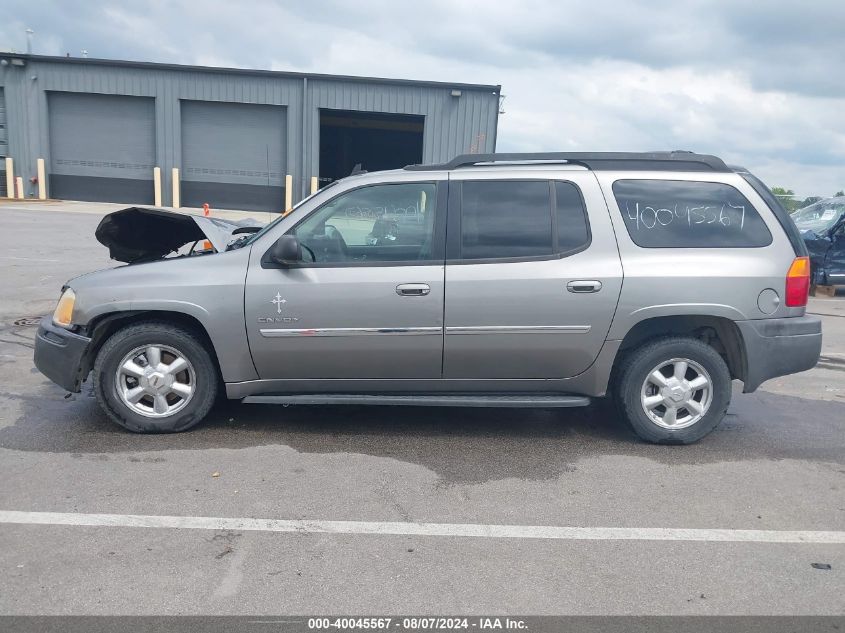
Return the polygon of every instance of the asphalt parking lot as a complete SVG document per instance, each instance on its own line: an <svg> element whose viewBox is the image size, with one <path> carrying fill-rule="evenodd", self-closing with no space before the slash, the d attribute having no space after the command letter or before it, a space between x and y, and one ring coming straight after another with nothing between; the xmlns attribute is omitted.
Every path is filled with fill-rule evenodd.
<svg viewBox="0 0 845 633"><path fill-rule="evenodd" d="M208 422L187 434L139 437L114 426L96 405L88 387L71 396L39 374L32 365L33 325L26 319L50 312L65 279L113 264L93 236L102 206L0 204L3 241L0 257L0 565L0 612L7 614L347 614L351 613L650 614L845 614L845 356L845 297L811 299L810 311L823 315L825 341L821 365L806 374L771 381L755 394L736 393L726 421L714 433L692 447L659 447L642 444L601 405L568 411L398 408L276 407L230 403L217 406ZM209 517L198 527L179 528L126 517ZM835 534L832 541L776 542L771 531ZM215 522L214 518L291 520L294 528L252 529L247 522ZM530 536L520 526L579 528L575 535ZM60 521L8 520L12 513L63 513ZM88 516L106 514L113 525L85 525ZM423 524L441 524L437 534L414 533ZM495 526L517 526L512 536L498 534ZM683 530L703 530L707 538L689 538ZM392 533L378 531L387 524L403 524Z"/></svg>

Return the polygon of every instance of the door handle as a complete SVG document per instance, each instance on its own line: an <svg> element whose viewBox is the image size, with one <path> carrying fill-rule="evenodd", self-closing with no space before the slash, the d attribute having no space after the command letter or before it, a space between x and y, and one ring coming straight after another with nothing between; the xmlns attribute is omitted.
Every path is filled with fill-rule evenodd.
<svg viewBox="0 0 845 633"><path fill-rule="evenodd" d="M399 296L424 296L429 294L431 289L429 285L424 283L404 283L396 286L396 291Z"/></svg>
<svg viewBox="0 0 845 633"><path fill-rule="evenodd" d="M575 293L595 293L602 289L602 283L597 280L575 280L569 282L567 285L567 291Z"/></svg>

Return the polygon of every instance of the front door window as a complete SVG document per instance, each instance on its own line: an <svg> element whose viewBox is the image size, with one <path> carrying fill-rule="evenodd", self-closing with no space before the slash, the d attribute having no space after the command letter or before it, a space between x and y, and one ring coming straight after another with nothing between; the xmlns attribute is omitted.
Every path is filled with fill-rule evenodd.
<svg viewBox="0 0 845 633"><path fill-rule="evenodd" d="M436 190L435 183L414 183L367 186L345 193L333 199L317 210L292 230L302 246L305 263L344 265L387 262L402 263L428 261L432 260Z"/></svg>

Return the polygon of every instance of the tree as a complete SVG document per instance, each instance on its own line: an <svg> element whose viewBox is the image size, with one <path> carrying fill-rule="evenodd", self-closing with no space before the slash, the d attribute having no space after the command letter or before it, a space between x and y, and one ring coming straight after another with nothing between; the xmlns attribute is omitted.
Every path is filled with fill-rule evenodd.
<svg viewBox="0 0 845 633"><path fill-rule="evenodd" d="M841 190L834 194L834 197L841 197L845 196L845 191Z"/></svg>
<svg viewBox="0 0 845 633"><path fill-rule="evenodd" d="M772 193L777 196L781 203L789 213L799 208L800 204L794 197L794 192L793 190L780 187L772 187Z"/></svg>
<svg viewBox="0 0 845 633"><path fill-rule="evenodd" d="M810 205L822 200L822 198L818 196L811 196L804 199L800 205L800 209Z"/></svg>

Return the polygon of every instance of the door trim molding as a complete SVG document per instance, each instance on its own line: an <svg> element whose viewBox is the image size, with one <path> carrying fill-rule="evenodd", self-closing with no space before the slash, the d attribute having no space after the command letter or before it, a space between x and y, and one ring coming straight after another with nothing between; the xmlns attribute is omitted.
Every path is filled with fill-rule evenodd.
<svg viewBox="0 0 845 633"><path fill-rule="evenodd" d="M286 328L274 329L270 328L260 329L260 335L266 338L289 337L337 337L360 336L387 335L442 335L443 329L438 326L430 327L408 327L386 328L370 328L366 327L354 328L302 328L296 329Z"/></svg>
<svg viewBox="0 0 845 633"><path fill-rule="evenodd" d="M392 335L439 335L444 332L444 328L438 326L426 327L373 328L367 327L345 328L264 328L259 330L261 335L266 338L295 337L336 337L359 336ZM473 335L480 334L536 334L559 333L583 334L590 333L591 325L566 325L564 326L450 326L445 328L445 334L452 334Z"/></svg>
<svg viewBox="0 0 845 633"><path fill-rule="evenodd" d="M493 333L516 334L534 334L561 333L584 334L589 333L591 329L591 325L575 325L555 326L551 325L547 326L542 325L540 326L449 326L445 328L446 334L488 334Z"/></svg>

